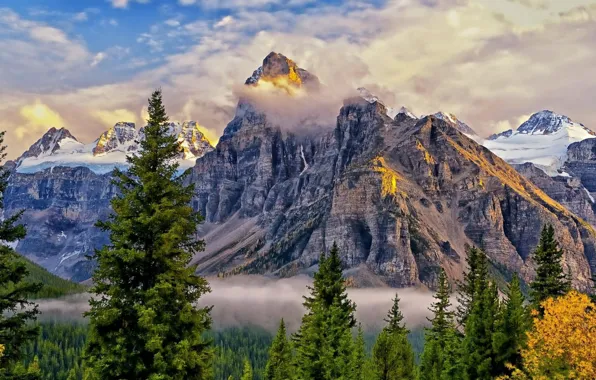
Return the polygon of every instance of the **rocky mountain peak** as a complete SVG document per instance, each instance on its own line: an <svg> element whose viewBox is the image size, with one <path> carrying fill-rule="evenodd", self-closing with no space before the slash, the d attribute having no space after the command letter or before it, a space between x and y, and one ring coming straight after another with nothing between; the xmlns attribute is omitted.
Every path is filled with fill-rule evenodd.
<svg viewBox="0 0 596 380"><path fill-rule="evenodd" d="M99 137L93 150L93 155L96 156L104 154L114 150L128 151L136 149L134 142L137 137L137 131L134 123L128 122L119 122L106 131Z"/></svg>
<svg viewBox="0 0 596 380"><path fill-rule="evenodd" d="M170 133L175 136L177 136L178 141L183 152L183 159L191 159L203 156L206 153L214 149L213 147L202 131L199 123L195 121L187 121L182 123L170 123Z"/></svg>
<svg viewBox="0 0 596 380"><path fill-rule="evenodd" d="M291 86L296 87L309 86L318 87L320 83L318 78L314 75L303 69L298 67L296 63L282 54L272 52L263 59L262 66L253 72L252 76L247 79L245 84L250 85L256 85L261 82L267 82L279 87Z"/></svg>
<svg viewBox="0 0 596 380"><path fill-rule="evenodd" d="M501 137L509 137L513 134L513 130L512 129L508 129L508 130L490 135L487 139L490 140L495 140Z"/></svg>
<svg viewBox="0 0 596 380"><path fill-rule="evenodd" d="M437 112L433 116L437 118L446 122L456 129L465 134L471 136L477 136L474 130L466 124L458 119L455 115L451 113Z"/></svg>
<svg viewBox="0 0 596 380"><path fill-rule="evenodd" d="M64 128L59 129L52 127L24 153L17 161L20 161L26 158L45 156L50 155L67 145L78 144L78 140L72 135L68 129Z"/></svg>
<svg viewBox="0 0 596 380"><path fill-rule="evenodd" d="M544 110L533 114L526 122L521 124L517 130L518 133L525 134L537 134L546 135L555 133L564 128L574 127L578 127L587 131L594 135L596 134L587 128L582 124L573 122L570 118L564 115L561 115L549 110Z"/></svg>

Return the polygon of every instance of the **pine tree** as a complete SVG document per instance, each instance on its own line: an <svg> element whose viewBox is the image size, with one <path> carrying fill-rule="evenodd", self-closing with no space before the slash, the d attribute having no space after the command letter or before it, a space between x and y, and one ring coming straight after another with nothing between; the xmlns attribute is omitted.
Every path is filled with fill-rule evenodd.
<svg viewBox="0 0 596 380"><path fill-rule="evenodd" d="M269 358L266 365L264 380L290 380L294 378L295 370L293 367L293 354L291 344L287 337L286 327L283 319L282 319L277 333L272 343L269 353Z"/></svg>
<svg viewBox="0 0 596 380"><path fill-rule="evenodd" d="M536 264L536 276L534 280L530 285L531 291L532 304L533 308L541 312L542 310L540 304L545 300L551 297L555 298L566 294L570 289L570 281L563 269L562 261L563 257L563 252L554 236L554 229L552 225L548 225L543 228L538 246L533 254L533 258Z"/></svg>
<svg viewBox="0 0 596 380"><path fill-rule="evenodd" d="M425 346L421 358L419 377L420 380L434 380L439 379L443 376L446 361L455 362L457 358L448 358L446 348L450 341L451 337L455 334L454 313L450 310L451 306L450 299L450 288L445 271L441 269L439 277L438 290L434 297L437 301L433 303L429 309L433 314L433 318L428 320L431 322L431 327L427 329Z"/></svg>
<svg viewBox="0 0 596 380"><path fill-rule="evenodd" d="M415 376L415 363L413 350L407 338L409 332L403 322L403 315L399 307L399 299L397 294L393 300L393 304L386 319L387 325L383 330L377 339L373 348L373 360L374 378L379 380L398 379L413 379Z"/></svg>
<svg viewBox="0 0 596 380"><path fill-rule="evenodd" d="M253 372L252 367L248 359L245 359L244 364L243 374L242 375L241 380L253 380Z"/></svg>
<svg viewBox="0 0 596 380"><path fill-rule="evenodd" d="M211 379L211 356L210 342L203 337L203 333L210 328L209 308L198 308L194 306L201 296L210 290L206 280L195 274L196 267L188 265L194 254L202 249L204 242L196 239L196 229L202 219L190 206L194 191L193 186L184 186L184 176L178 176L178 165L175 160L181 152L175 136L170 135L166 123L168 119L162 101L161 90L156 90L149 100L149 118L138 155L128 157L129 172L114 171L114 182L121 194L112 201L113 214L108 221L98 223L98 227L110 232L111 244L97 251L94 256L98 265L93 277L95 297L90 300L91 310L86 314L90 321L90 333L85 353L86 379Z"/></svg>
<svg viewBox="0 0 596 380"><path fill-rule="evenodd" d="M488 263L485 253L476 247L473 247L468 250L468 254L466 258L466 262L469 270L464 275L463 280L457 282L458 294L457 320L460 326L464 326L472 306L472 301L476 292L475 286L476 286L478 278L485 279L488 277Z"/></svg>
<svg viewBox="0 0 596 380"><path fill-rule="evenodd" d="M19 364L23 357L23 349L27 342L35 340L39 332L38 328L31 322L35 321L38 311L36 304L29 301L28 297L41 289L41 284L28 283L25 279L28 274L25 264L14 250L8 243L12 243L24 238L26 234L25 226L17 224L23 212L19 212L11 216L6 216L0 223L0 343L4 348L0 361L0 378L17 379L34 379L39 377L35 370L23 371ZM3 194L7 187L10 173L0 166L0 210L3 210ZM4 143L4 132L0 132L0 164L6 157L6 147Z"/></svg>
<svg viewBox="0 0 596 380"><path fill-rule="evenodd" d="M492 379L495 371L494 367L495 361L495 352L493 349L493 337L496 332L496 321L499 314L499 304L498 291L496 285L487 279L477 278L476 293L472 301L472 306L465 325L465 336L463 340L462 346L464 378L474 380Z"/></svg>
<svg viewBox="0 0 596 380"><path fill-rule="evenodd" d="M517 368L521 368L521 349L525 347L526 339L526 333L530 326L530 316L524 304L525 299L521 287L519 277L515 274L506 293L502 312L498 321L497 330L493 338L493 348L495 352L495 375L506 375L510 372L507 368L507 364L513 365Z"/></svg>
<svg viewBox="0 0 596 380"><path fill-rule="evenodd" d="M341 262L337 245L334 243L329 255L322 254L319 263L319 271L315 273L313 286L309 288L311 294L305 298L304 306L308 312L303 316L301 327L295 336L296 346L296 360L298 377L304 380L326 380L346 378L350 375L350 368L346 368L345 364L350 362L352 352L350 347L351 331L355 324L354 312L356 307L347 297L346 287L342 273Z"/></svg>
<svg viewBox="0 0 596 380"><path fill-rule="evenodd" d="M365 343L363 330L361 325L359 325L356 339L354 343L354 347L351 360L352 373L350 377L351 380L367 380L367 361Z"/></svg>
<svg viewBox="0 0 596 380"><path fill-rule="evenodd" d="M404 317L399 307L400 300L397 294L396 294L393 300L392 306L387 316L384 320L388 325L385 327L389 332L408 335L409 331L405 326L405 324L403 321Z"/></svg>

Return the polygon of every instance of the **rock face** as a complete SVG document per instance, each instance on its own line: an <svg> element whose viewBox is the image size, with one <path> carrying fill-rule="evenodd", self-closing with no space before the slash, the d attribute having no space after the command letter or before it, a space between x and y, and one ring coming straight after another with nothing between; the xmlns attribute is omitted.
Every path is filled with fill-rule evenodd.
<svg viewBox="0 0 596 380"><path fill-rule="evenodd" d="M76 280L84 280L90 277L92 266L84 256L93 253L94 249L109 243L108 236L93 226L98 219L105 219L110 213L110 200L116 195L108 175L97 175L85 167L73 168L57 167L32 174L22 174L12 173L9 179L9 185L5 193L5 215L11 215L20 210L26 210L20 222L26 224L28 234L17 246L17 251L56 274Z"/></svg>
<svg viewBox="0 0 596 380"><path fill-rule="evenodd" d="M580 179L581 182L592 195L596 195L596 139L594 138L574 143L569 146L567 152L567 160L563 169Z"/></svg>
<svg viewBox="0 0 596 380"><path fill-rule="evenodd" d="M115 150L126 151L133 151L137 149L137 144L134 142L137 137L137 132L134 123L118 122L111 128L102 134L97 141L93 151L94 156L102 155Z"/></svg>
<svg viewBox="0 0 596 380"><path fill-rule="evenodd" d="M501 159L462 133L454 122L433 115L418 119L401 112L392 119L381 102L356 97L345 101L334 124L310 133L294 133L280 126L254 105L248 97L240 100L234 119L228 124L216 148L199 158L186 180L196 184L193 205L206 219L199 232L206 240L207 250L193 258L200 272L206 274L262 273L284 276L311 272L316 267L320 253L337 241L347 271L357 284L373 278L393 286L436 285L439 268L444 267L451 278L459 278L464 268L466 247L475 244L486 251L495 270L506 276L515 270L527 281L534 276L534 265L530 259L544 223L554 224L558 238L565 250L565 268L572 272L574 285L584 291L591 286L590 277L596 269L596 234L591 226L569 209L590 219L590 205L579 199L582 191L567 183L550 183L527 167L527 177L545 181L547 192L567 205L567 209ZM105 242L108 237L87 226L108 212L107 201L115 195L108 176L95 175L87 169L55 169L32 174L12 174L6 197L6 213L27 208L26 222L34 227L27 239L19 243L18 250L50 267L80 248L89 248ZM317 91L318 80L281 55L273 52L246 82L248 86L258 86L265 81ZM62 233L81 237L62 247L56 240ZM54 270L67 276L78 275L79 269L76 265ZM45 249L44 240L50 241L50 249Z"/></svg>
<svg viewBox="0 0 596 380"><path fill-rule="evenodd" d="M560 176L552 177L548 175L543 171L530 163L518 165L512 165L517 171L536 185L550 197L562 205L575 214L594 226L596 225L596 204L593 197L587 189L582 184L579 178L567 176Z"/></svg>
<svg viewBox="0 0 596 380"><path fill-rule="evenodd" d="M508 130L498 133L490 135L487 139L488 140L495 140L501 137L507 138L508 137L512 136L513 132L513 130L512 129L508 129Z"/></svg>
<svg viewBox="0 0 596 380"><path fill-rule="evenodd" d="M477 136L474 130L465 123L459 120L455 115L449 113L439 112L432 115L437 118L442 120L448 123L461 132L469 136Z"/></svg>

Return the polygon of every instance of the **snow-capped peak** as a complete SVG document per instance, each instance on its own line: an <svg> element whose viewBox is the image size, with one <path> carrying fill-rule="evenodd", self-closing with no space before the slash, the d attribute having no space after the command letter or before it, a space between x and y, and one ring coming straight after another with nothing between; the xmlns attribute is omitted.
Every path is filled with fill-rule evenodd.
<svg viewBox="0 0 596 380"><path fill-rule="evenodd" d="M418 119L418 117L413 114L409 109L403 106L398 110L397 114L403 114L413 119Z"/></svg>
<svg viewBox="0 0 596 380"><path fill-rule="evenodd" d="M515 131L510 130L493 135L484 142L484 146L508 162L514 164L519 164L530 162L550 175L558 175L558 171L566 159L567 147L572 143L595 137L596 134L582 124L574 122L567 116L557 114L551 111L545 110L534 114Z"/></svg>
<svg viewBox="0 0 596 380"><path fill-rule="evenodd" d="M546 135L555 133L563 128L575 127L583 129L590 133L595 134L581 123L575 123L567 116L558 114L548 110L544 110L533 114L526 122L525 122L518 127L517 132L523 134L537 134Z"/></svg>
<svg viewBox="0 0 596 380"><path fill-rule="evenodd" d="M16 162L19 162L27 158L48 156L61 149L73 149L82 145L67 129L63 128L58 129L52 127L24 153Z"/></svg>
<svg viewBox="0 0 596 380"><path fill-rule="evenodd" d="M362 97L362 98L370 103L380 102L381 103L378 97L372 94L370 91L363 87L359 87L357 90L360 97Z"/></svg>
<svg viewBox="0 0 596 380"><path fill-rule="evenodd" d="M115 167L125 171L128 167L127 156L139 149L139 143L144 138L143 129L137 131L133 123L119 122L105 132L95 141L85 145L79 142L66 130L59 135L59 130L52 129L27 151L30 152L42 152L37 146L44 146L43 154L24 154L17 164L17 171L23 173L33 173L57 166L74 167L86 167L99 174L110 173ZM179 160L181 170L192 167L197 158L214 149L202 132L199 123L192 121L182 123L173 122L168 124L170 133L176 136L182 150ZM64 136L60 140L55 136Z"/></svg>
<svg viewBox="0 0 596 380"><path fill-rule="evenodd" d="M469 137L478 137L474 130L465 123L459 120L456 116L451 113L437 112L433 116L450 124L455 128Z"/></svg>

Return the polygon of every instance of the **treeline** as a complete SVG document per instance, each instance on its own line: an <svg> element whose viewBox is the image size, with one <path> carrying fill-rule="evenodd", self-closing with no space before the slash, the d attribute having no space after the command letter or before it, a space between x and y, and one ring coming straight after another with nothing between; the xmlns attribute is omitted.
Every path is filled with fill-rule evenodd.
<svg viewBox="0 0 596 380"><path fill-rule="evenodd" d="M443 268L438 274L437 289L421 358L417 365L397 296L385 320L385 326L368 354L362 328L355 317L356 306L348 297L337 244L320 257L313 284L304 300L306 312L297 333L289 335L282 320L270 347L264 369L260 368L266 355L255 347L214 349L209 307L196 307L198 300L211 289L206 279L196 274L197 265L190 265L192 258L204 248L204 242L196 238L196 231L203 218L190 207L195 189L179 173L176 159L180 153L178 142L168 131L166 114L159 89L149 99L149 119L137 154L128 157L128 172L114 171L114 182L121 194L112 201L113 215L107 220L98 222L99 227L109 232L111 243L94 253L97 264L90 293L89 330L79 363L75 359L77 349L53 359L51 355L39 355L29 363L22 363L29 343L39 338L39 328L34 324L38 311L30 296L40 291L40 285L26 281L27 267L10 246L0 243L0 346L3 350L0 360L0 379L39 379L46 375L41 372L41 361L71 379L100 380L108 379L189 380L212 379L217 373L217 360L235 362L227 368L229 380L293 380L494 379L596 379L596 316L594 303L585 295L572 290L562 265L563 253L556 240L553 226L545 227L532 258L537 265L535 280L530 285L530 303L526 303L518 278L514 275L502 299L495 280L490 276L488 259L481 250L472 247L467 256L467 271L462 281L456 284L458 304L455 310L451 304L452 287ZM25 237L25 228L17 223L20 213L0 221L0 242L13 242ZM0 195L6 187L7 172L1 172ZM41 343L42 351L50 352L57 347ZM0 133L0 159L3 151ZM74 366L63 371L62 365Z"/></svg>

